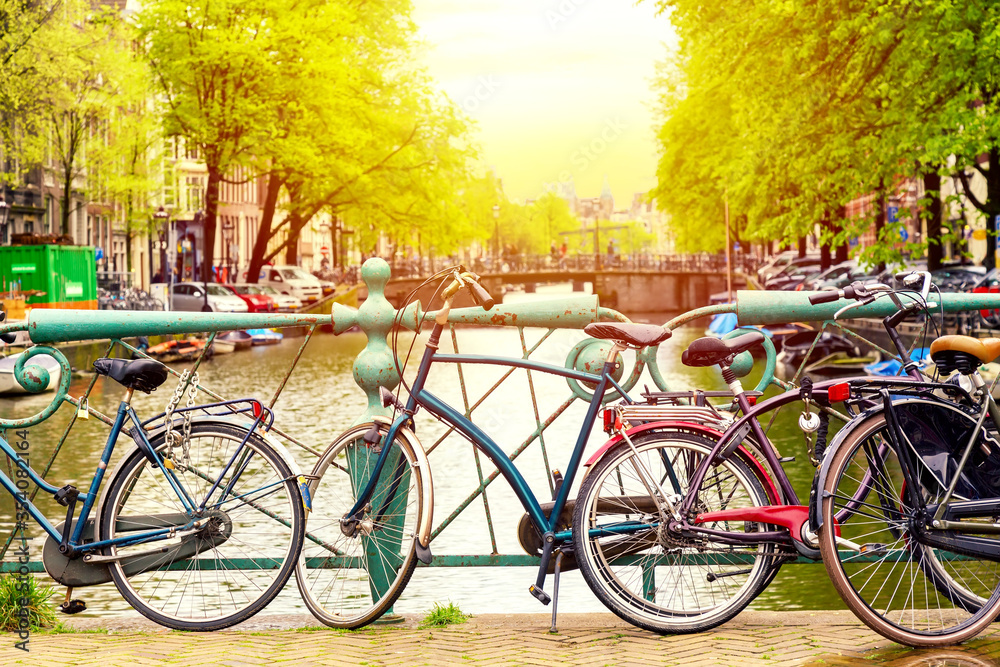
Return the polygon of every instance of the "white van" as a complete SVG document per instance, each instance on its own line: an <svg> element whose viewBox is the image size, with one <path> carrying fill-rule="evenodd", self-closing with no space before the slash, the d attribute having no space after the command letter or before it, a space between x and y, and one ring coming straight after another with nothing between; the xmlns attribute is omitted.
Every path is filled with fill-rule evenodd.
<svg viewBox="0 0 1000 667"><path fill-rule="evenodd" d="M317 301L322 297L322 285L317 278L298 266L287 265L263 266L263 276L258 284L270 285L279 292L293 296L299 299L305 304Z"/></svg>

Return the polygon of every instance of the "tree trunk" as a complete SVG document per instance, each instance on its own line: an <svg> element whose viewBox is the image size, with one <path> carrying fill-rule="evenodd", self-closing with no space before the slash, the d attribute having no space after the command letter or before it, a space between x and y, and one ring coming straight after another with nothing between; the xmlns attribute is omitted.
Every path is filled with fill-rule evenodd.
<svg viewBox="0 0 1000 667"><path fill-rule="evenodd" d="M60 219L61 217L60 233L66 236L69 232L69 221L72 187L72 161L64 170L63 189L60 205L61 204ZM50 229L45 232L49 233Z"/></svg>
<svg viewBox="0 0 1000 667"><path fill-rule="evenodd" d="M288 213L288 222L289 228L285 244L285 263L289 265L298 265L298 243L303 225L300 217L297 211L293 210Z"/></svg>
<svg viewBox="0 0 1000 667"><path fill-rule="evenodd" d="M877 244L880 241L881 233L886 221L886 201L884 184L882 184L878 191L876 200L877 210L875 217L874 224L875 240ZM876 270L880 273L885 270L885 263L881 261L876 266Z"/></svg>
<svg viewBox="0 0 1000 667"><path fill-rule="evenodd" d="M923 181L925 201L924 208L926 224L927 260L927 271L933 271L941 268L942 252L941 238L942 216L942 209L940 193L941 185L941 178L935 169L924 174Z"/></svg>
<svg viewBox="0 0 1000 667"><path fill-rule="evenodd" d="M987 195L984 206L986 217L987 241L986 257L984 263L988 270L996 267L997 229L997 216L1000 212L1000 148L993 146L988 152L988 170L986 174L987 188Z"/></svg>
<svg viewBox="0 0 1000 667"><path fill-rule="evenodd" d="M797 253L798 258L804 258L806 255L806 237L799 237L798 242L798 255Z"/></svg>
<svg viewBox="0 0 1000 667"><path fill-rule="evenodd" d="M844 238L840 244L836 246L835 257L835 263L839 264L847 261L848 258L849 245ZM844 223L846 216L846 207L842 206L837 209L837 222L835 228L843 232Z"/></svg>
<svg viewBox="0 0 1000 667"><path fill-rule="evenodd" d="M204 246L202 256L202 281L206 283L211 282L212 276L212 268L214 264L214 255L217 221L219 187L222 177L221 171L217 165L208 164L208 180L205 199L205 210L203 220L203 234Z"/></svg>
<svg viewBox="0 0 1000 667"><path fill-rule="evenodd" d="M254 246L252 250L247 273L247 282L257 283L263 265L268 243L271 237L271 231L276 208L276 204L282 181L281 177L273 172L268 179L264 205Z"/></svg>
<svg viewBox="0 0 1000 667"><path fill-rule="evenodd" d="M832 265L831 260L831 240L828 235L831 230L831 224L829 218L829 213L823 219L821 223L821 227L823 231L820 252L820 270L824 270L828 268Z"/></svg>
<svg viewBox="0 0 1000 667"><path fill-rule="evenodd" d="M125 224L126 258L126 268L127 272L131 273L133 260L132 253L132 245L134 234L134 230L132 224L132 197L130 193L126 199Z"/></svg>

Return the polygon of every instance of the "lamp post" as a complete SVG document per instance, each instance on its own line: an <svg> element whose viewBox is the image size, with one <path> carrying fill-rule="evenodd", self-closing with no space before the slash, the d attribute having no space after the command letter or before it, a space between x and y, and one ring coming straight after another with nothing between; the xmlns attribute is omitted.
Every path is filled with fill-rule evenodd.
<svg viewBox="0 0 1000 667"><path fill-rule="evenodd" d="M500 244L499 229L500 205L496 204L492 208L495 224L494 247L494 272L499 273Z"/></svg>
<svg viewBox="0 0 1000 667"><path fill-rule="evenodd" d="M233 272L231 252L231 248L233 232L236 224L229 217L223 221L222 227L223 235L223 241L225 256L225 266L227 270L226 282L233 282L231 276Z"/></svg>
<svg viewBox="0 0 1000 667"><path fill-rule="evenodd" d="M166 211L163 206L159 206L157 210L153 215L156 225L158 236L157 248L160 253L160 269L162 273L163 281L169 283L173 281L167 276L172 275L167 263L167 246L168 232L167 228L169 219L169 215ZM150 283L152 283L152 253L150 253Z"/></svg>
<svg viewBox="0 0 1000 667"><path fill-rule="evenodd" d="M325 220L319 224L319 231L324 235L328 233L330 234L329 249L330 259L329 270L333 271L336 267L337 258L336 253L336 242L335 227Z"/></svg>
<svg viewBox="0 0 1000 667"><path fill-rule="evenodd" d="M5 245L8 241L8 235L7 228L9 215L11 207L6 201L2 192L0 192L0 245Z"/></svg>

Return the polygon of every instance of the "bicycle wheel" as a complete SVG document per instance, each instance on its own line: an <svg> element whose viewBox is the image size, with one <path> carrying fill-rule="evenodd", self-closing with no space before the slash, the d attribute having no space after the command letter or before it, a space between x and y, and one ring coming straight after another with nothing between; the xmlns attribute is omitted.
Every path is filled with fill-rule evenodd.
<svg viewBox="0 0 1000 667"><path fill-rule="evenodd" d="M899 454L890 443L885 415L880 413L867 418L840 445L831 460L821 503L823 522L820 537L822 558L834 585L849 608L869 627L891 640L912 646L936 646L965 641L983 630L1000 610L1000 577L995 563L972 559L946 549L929 547L921 542L921 532L912 528L924 523L904 486ZM936 437L933 428L943 428L947 419L966 427L959 412L922 402L899 406L902 446L913 447L914 439L921 438L920 445ZM936 503L945 490L928 465L934 462L915 451L906 453L918 460L921 495L928 503ZM835 520L840 530L841 544L831 528Z"/></svg>
<svg viewBox="0 0 1000 667"><path fill-rule="evenodd" d="M583 576L595 594L612 612L632 624L661 634L700 632L726 622L747 606L764 588L779 565L775 544L727 545L702 535L683 535L668 529L664 502L648 490L650 476L677 502L690 491L688 481L701 461L709 454L714 441L704 437L685 433L661 433L635 438L636 453L626 442L615 446L584 479L575 507L573 525L574 548ZM709 470L692 507L693 514L729 509L768 506L767 494L747 464L732 458ZM743 533L763 532L770 527L756 522L731 521L701 524L706 528Z"/></svg>
<svg viewBox="0 0 1000 667"><path fill-rule="evenodd" d="M177 529L169 539L108 548L105 553L122 558L109 565L115 585L128 602L144 616L173 629L204 631L226 628L249 618L262 609L280 592L294 570L301 549L305 523L304 508L296 481L284 460L256 434L241 446L247 430L226 423L196 423L191 426L189 460L185 462L175 447L176 468L168 471L153 466L138 448L128 455L112 479L100 516L102 539L124 538L139 531L168 527ZM183 503L166 477L171 474L190 500ZM162 454L165 450L163 433L150 443Z"/></svg>
<svg viewBox="0 0 1000 667"><path fill-rule="evenodd" d="M418 531L423 502L420 488L425 483L410 446L401 438L394 442L373 494L359 521L350 528L342 528L341 518L349 512L370 478L380 450L361 439L366 429L354 429L329 447L313 469L311 487L314 510L309 518L302 560L296 571L296 579L304 601L316 618L328 626L340 628L358 628L376 620L391 608L409 580L416 565L415 537Z"/></svg>

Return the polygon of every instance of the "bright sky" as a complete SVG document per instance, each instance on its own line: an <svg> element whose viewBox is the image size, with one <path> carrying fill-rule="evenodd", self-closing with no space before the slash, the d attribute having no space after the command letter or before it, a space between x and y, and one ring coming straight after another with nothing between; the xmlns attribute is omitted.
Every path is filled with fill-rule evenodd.
<svg viewBox="0 0 1000 667"><path fill-rule="evenodd" d="M653 0L647 0L636 6L632 0L414 0L414 17L428 46L424 62L441 87L477 122L484 160L502 178L507 195L518 200L539 196L544 185L572 176L579 197L598 197L605 173L609 178L617 208L627 208L634 194L655 186L656 153L651 104L654 99L651 87L656 61L663 59L668 44L675 41L668 19L656 16Z"/></svg>

